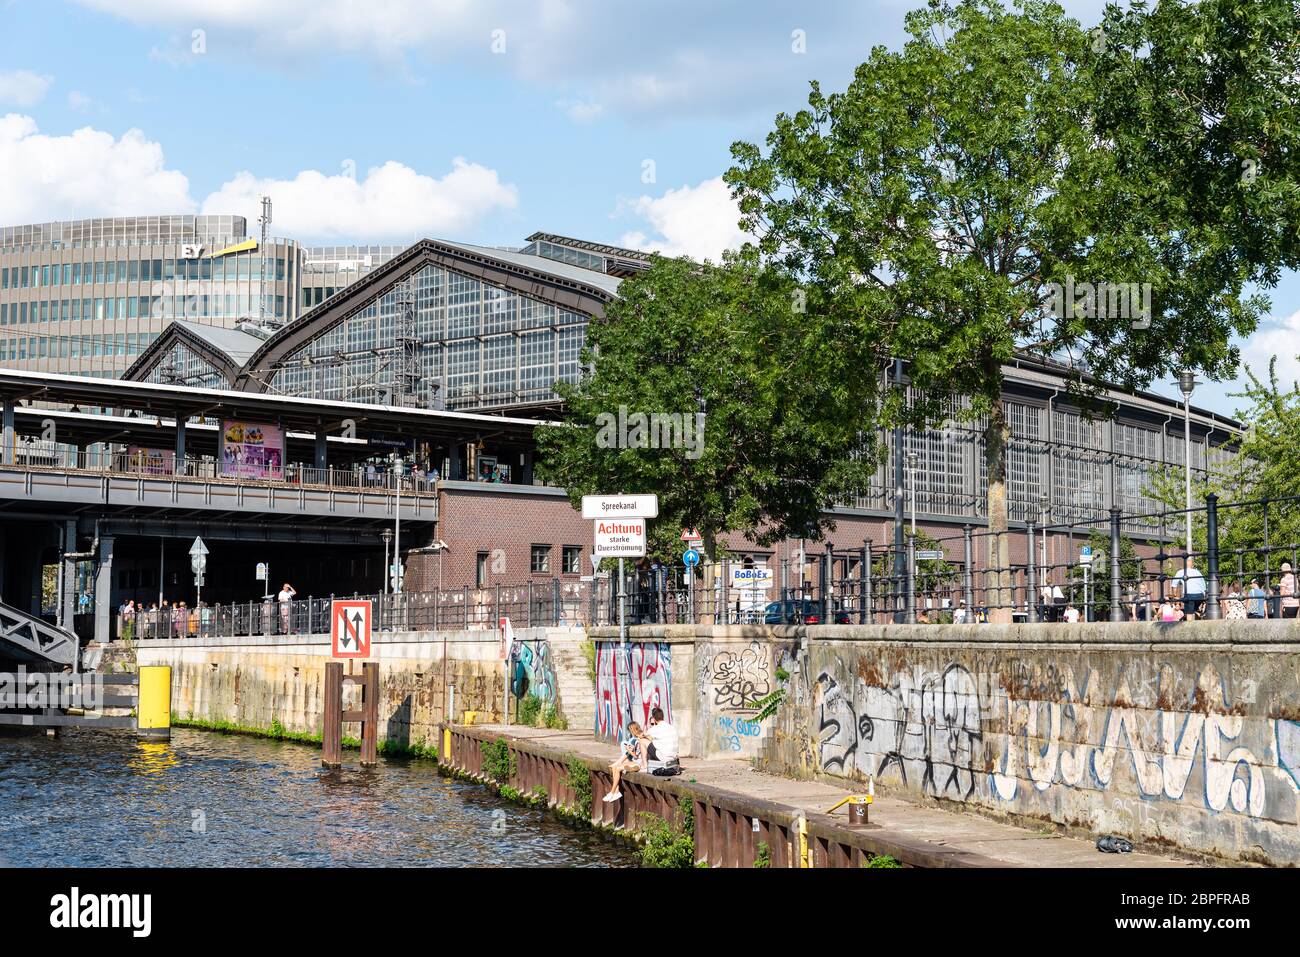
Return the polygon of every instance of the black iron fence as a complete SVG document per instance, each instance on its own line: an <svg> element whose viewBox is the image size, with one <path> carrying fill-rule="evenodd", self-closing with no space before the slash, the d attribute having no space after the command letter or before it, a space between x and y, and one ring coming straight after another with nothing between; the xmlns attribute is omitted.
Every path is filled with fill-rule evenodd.
<svg viewBox="0 0 1300 957"><path fill-rule="evenodd" d="M346 595L139 610L119 615L118 634L130 638L320 634L330 631L330 603L335 597L372 600L375 628L384 631L495 629L503 617L516 627L617 624L621 618L629 624L743 623L808 624L967 622L1181 621L1190 618L1294 618L1300 609L1295 568L1300 567L1300 497L1220 504L1212 494L1201 507L1140 515L1124 514L1118 509L1070 523L1032 523L999 535L969 526L945 538L905 533L903 547L866 540L858 549L827 546L796 559L759 563L725 560L687 567L650 562L628 563L620 585L616 571L575 579L543 579L484 587L467 586L398 595ZM1182 539L1144 538L1133 528L1185 529L1190 516L1192 548Z"/></svg>

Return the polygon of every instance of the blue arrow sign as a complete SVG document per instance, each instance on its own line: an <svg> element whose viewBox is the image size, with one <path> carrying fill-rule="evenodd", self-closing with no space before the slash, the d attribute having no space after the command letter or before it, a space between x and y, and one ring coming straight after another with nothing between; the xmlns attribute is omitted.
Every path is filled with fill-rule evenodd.
<svg viewBox="0 0 1300 957"><path fill-rule="evenodd" d="M687 549L683 554L683 561L686 566L690 567L698 564L700 560L700 554L697 550L693 549Z"/></svg>

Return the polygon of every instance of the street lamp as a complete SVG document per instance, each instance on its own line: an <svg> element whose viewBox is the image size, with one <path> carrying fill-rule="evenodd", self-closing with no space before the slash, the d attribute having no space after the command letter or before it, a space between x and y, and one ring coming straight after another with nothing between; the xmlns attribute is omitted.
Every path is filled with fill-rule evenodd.
<svg viewBox="0 0 1300 957"><path fill-rule="evenodd" d="M1194 371L1184 371L1179 374L1179 386L1184 398L1185 450L1185 468L1186 550L1185 570L1190 559L1192 548L1192 500L1190 418L1190 400L1196 381Z"/></svg>
<svg viewBox="0 0 1300 957"><path fill-rule="evenodd" d="M911 514L911 535L916 536L916 505L915 472L918 466L919 460L918 454L914 452L908 452L906 456Z"/></svg>
<svg viewBox="0 0 1300 957"><path fill-rule="evenodd" d="M389 580L391 573L391 565L389 559L390 549L390 545L393 539L393 531L385 527L381 534L384 546L383 594L387 595L389 592Z"/></svg>

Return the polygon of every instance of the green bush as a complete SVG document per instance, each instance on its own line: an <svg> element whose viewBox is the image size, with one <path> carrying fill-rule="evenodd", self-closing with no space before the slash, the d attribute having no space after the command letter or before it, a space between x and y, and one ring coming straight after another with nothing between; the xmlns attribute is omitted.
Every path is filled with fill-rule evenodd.
<svg viewBox="0 0 1300 957"><path fill-rule="evenodd" d="M869 868L902 868L903 865L890 855L875 856L863 861L862 866Z"/></svg>
<svg viewBox="0 0 1300 957"><path fill-rule="evenodd" d="M596 674L597 670L596 666L597 656L595 642L591 639L586 639L582 644L582 652L587 664L588 673L589 679L594 687L596 683Z"/></svg>
<svg viewBox="0 0 1300 957"><path fill-rule="evenodd" d="M567 761L567 770L565 778L567 787L574 792L574 809L586 819L590 819L592 806L592 786L590 770L577 755L569 754Z"/></svg>
<svg viewBox="0 0 1300 957"><path fill-rule="evenodd" d="M486 742L481 745L482 765L482 771L486 776L500 785L506 784L514 775L516 771L516 762L510 751L507 741L502 737L493 742Z"/></svg>
<svg viewBox="0 0 1300 957"><path fill-rule="evenodd" d="M769 845L765 842L760 842L757 847L757 854L753 864L753 868L771 868L771 857Z"/></svg>
<svg viewBox="0 0 1300 957"><path fill-rule="evenodd" d="M538 726L538 719L541 714L543 706L542 700L535 695L530 693L519 701L517 712L517 723L532 727Z"/></svg>
<svg viewBox="0 0 1300 957"><path fill-rule="evenodd" d="M567 720L559 711L557 705L553 703L546 709L543 721L545 727L549 729L560 730L568 730L568 724Z"/></svg>
<svg viewBox="0 0 1300 957"><path fill-rule="evenodd" d="M643 814L644 823L643 834L644 843L641 852L642 866L650 868L691 868L696 865L694 841L692 836L651 814Z"/></svg>

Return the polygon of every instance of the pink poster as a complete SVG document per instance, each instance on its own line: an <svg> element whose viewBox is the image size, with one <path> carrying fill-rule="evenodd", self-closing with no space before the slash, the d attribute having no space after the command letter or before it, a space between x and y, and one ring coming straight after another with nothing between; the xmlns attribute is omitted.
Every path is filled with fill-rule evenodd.
<svg viewBox="0 0 1300 957"><path fill-rule="evenodd" d="M283 477L284 437L282 430L274 426L264 424L225 420L222 426L221 474L227 476L262 479Z"/></svg>

